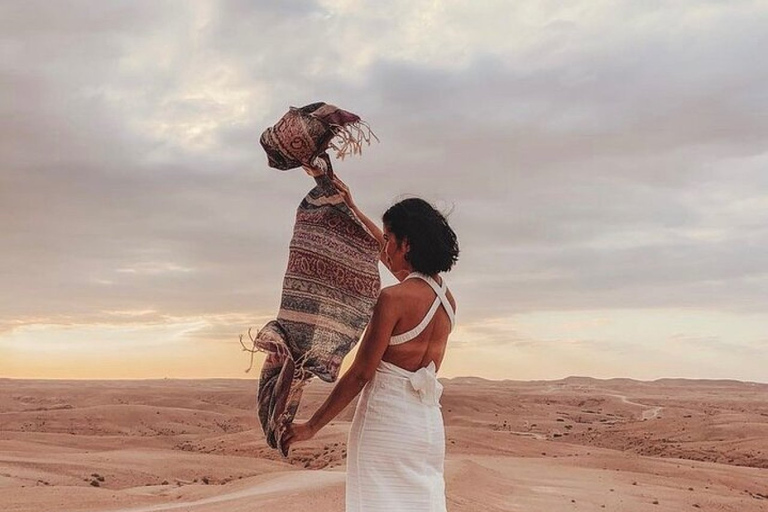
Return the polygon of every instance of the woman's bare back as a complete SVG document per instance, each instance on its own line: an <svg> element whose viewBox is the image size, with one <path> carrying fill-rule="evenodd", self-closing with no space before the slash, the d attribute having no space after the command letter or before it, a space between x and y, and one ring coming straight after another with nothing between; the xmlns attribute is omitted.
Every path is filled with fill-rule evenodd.
<svg viewBox="0 0 768 512"><path fill-rule="evenodd" d="M441 305L423 332L410 341L395 345L389 345L381 359L413 372L434 362L439 371L445 352L448 338L451 331L451 321L445 309ZM436 297L435 292L429 284L420 279L407 279L399 284L392 287L392 291L397 293L398 319L394 327L393 336L409 331L419 324L425 316L434 302ZM455 313L456 303L449 290L446 295Z"/></svg>

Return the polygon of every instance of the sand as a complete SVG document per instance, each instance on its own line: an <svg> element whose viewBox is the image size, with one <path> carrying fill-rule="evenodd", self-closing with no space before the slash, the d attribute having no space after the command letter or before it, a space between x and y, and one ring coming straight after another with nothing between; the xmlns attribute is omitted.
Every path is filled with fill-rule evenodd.
<svg viewBox="0 0 768 512"><path fill-rule="evenodd" d="M683 510L768 511L768 385L730 381L662 380L651 382L570 378L558 381L524 382L458 378L444 381L443 410L447 428L446 482L449 511L678 511ZM39 511L157 512L161 511L230 512L268 510L314 512L343 511L346 438L354 404L310 442L297 446L286 460L266 446L255 417L255 380L48 381L0 379L0 509L4 512ZM307 388L299 417L311 412L328 393L331 385L315 382Z"/></svg>

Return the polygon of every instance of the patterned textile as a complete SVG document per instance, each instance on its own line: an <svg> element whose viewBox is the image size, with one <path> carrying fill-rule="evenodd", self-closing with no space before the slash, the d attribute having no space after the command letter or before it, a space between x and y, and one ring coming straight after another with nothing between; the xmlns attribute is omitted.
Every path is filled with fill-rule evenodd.
<svg viewBox="0 0 768 512"><path fill-rule="evenodd" d="M293 235L289 248L288 266L283 283L283 291L278 321L294 344L290 348L303 356L302 368L328 382L336 381L341 362L358 340L369 320L380 289L380 278L378 270L379 243L343 201L328 176L316 177L317 186L311 190L298 207Z"/></svg>
<svg viewBox="0 0 768 512"><path fill-rule="evenodd" d="M282 160L274 158L281 166L295 158L300 163L311 157L316 168L315 186L302 201L297 210L286 273L284 277L281 304L277 319L269 322L252 338L253 350L266 352L267 356L261 371L258 393L258 416L269 446L287 454L280 441L286 427L296 415L304 385L315 375L327 382L336 381L342 360L357 342L370 319L380 288L380 278L378 270L379 248L377 240L344 202L331 180L332 172L328 155L323 153L329 142L325 141L326 146L302 154L294 153Z"/></svg>
<svg viewBox="0 0 768 512"><path fill-rule="evenodd" d="M367 125L356 115L329 104L318 102L299 108L292 107L274 126L266 129L259 140L267 154L269 165L274 168L285 170L296 168L302 165L315 165L317 157L324 157L328 164L326 151L329 147L336 150L336 157L342 159L349 153L360 153L362 142L370 143L370 137L376 138Z"/></svg>

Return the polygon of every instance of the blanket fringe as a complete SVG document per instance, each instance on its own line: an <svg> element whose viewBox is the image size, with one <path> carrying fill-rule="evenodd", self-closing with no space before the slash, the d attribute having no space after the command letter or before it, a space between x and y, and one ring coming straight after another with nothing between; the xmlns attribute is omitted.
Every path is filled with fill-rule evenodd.
<svg viewBox="0 0 768 512"><path fill-rule="evenodd" d="M294 380L308 381L312 374L305 367L309 359L317 354L316 350L311 349L307 351L295 360L288 347L281 339L276 339L269 337L254 337L252 334L252 328L248 328L247 335L253 346L248 347L244 341L244 334L239 335L239 341L243 351L250 352L250 362L249 366L245 371L247 374L253 367L255 354L260 353L274 353L282 357L289 358L294 361Z"/></svg>
<svg viewBox="0 0 768 512"><path fill-rule="evenodd" d="M335 135L328 146L336 151L336 158L343 161L346 156L350 154L362 154L362 144L370 145L372 138L379 142L378 138L366 122L361 120L356 122L351 123L341 126L334 126L333 129Z"/></svg>

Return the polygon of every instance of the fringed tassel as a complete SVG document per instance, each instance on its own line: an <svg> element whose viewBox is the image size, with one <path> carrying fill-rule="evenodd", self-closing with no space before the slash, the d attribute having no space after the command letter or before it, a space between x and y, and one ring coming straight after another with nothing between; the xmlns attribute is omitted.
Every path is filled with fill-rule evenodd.
<svg viewBox="0 0 768 512"><path fill-rule="evenodd" d="M249 367L244 372L249 373L254 364L254 357L256 353L276 353L278 356L293 359L291 352L282 339L264 335L253 337L251 328L249 328L247 333L248 337L252 344L252 347L248 347L244 342L242 333L239 337L239 341L242 347L242 351L250 352L250 362ZM305 367L309 359L316 355L316 350L310 349L294 361L294 380L308 380L312 375Z"/></svg>
<svg viewBox="0 0 768 512"><path fill-rule="evenodd" d="M252 337L252 328L249 328L247 334L252 344L252 347L247 347L243 340L243 335L238 336L243 351L250 352L250 362L249 366L245 371L247 374L252 369L254 362L254 357L256 353L267 353L272 352L276 353L280 356L293 358L288 348L281 340L264 337Z"/></svg>
<svg viewBox="0 0 768 512"><path fill-rule="evenodd" d="M329 148L336 150L336 158L343 161L346 156L350 154L362 154L362 144L370 145L372 139L379 140L368 124L361 120L356 122L347 124L343 126L334 126L334 130L335 136L329 144Z"/></svg>
<svg viewBox="0 0 768 512"><path fill-rule="evenodd" d="M251 329L249 327L248 335L252 342L253 348L247 347L243 341L243 337L242 333L239 337L239 341L242 347L242 351L247 351L251 353L249 367L245 371L247 374L252 369L254 362L254 357L257 352L261 352L261 350L258 350L256 346L256 340L252 337L251 333Z"/></svg>

